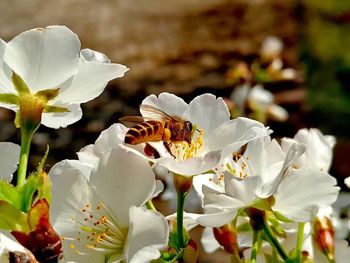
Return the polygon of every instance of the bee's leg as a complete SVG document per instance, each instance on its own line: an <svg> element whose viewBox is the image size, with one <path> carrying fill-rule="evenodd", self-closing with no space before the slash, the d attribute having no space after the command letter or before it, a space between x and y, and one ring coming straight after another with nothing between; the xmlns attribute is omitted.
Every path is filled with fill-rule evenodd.
<svg viewBox="0 0 350 263"><path fill-rule="evenodd" d="M156 159L160 157L160 156L157 150L148 143L147 142L144 148L144 152L147 156L152 157L150 156L154 156L155 159L156 157Z"/></svg>
<svg viewBox="0 0 350 263"><path fill-rule="evenodd" d="M170 149L171 143L166 142L168 141L163 141L163 144L169 153L175 158L176 158L171 151L171 147Z"/></svg>

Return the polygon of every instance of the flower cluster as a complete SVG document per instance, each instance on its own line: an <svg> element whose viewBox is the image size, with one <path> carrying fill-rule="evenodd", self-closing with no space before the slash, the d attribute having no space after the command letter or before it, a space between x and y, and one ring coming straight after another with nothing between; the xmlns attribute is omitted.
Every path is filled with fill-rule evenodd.
<svg viewBox="0 0 350 263"><path fill-rule="evenodd" d="M333 177L328 174L332 159L332 150L336 140L331 136L326 136L316 129L302 129L292 138L283 138L280 142L270 137L272 131L257 121L242 117L231 119L229 110L223 99L210 94L199 95L188 103L173 94L163 93L146 97L140 105L141 116L125 117L124 121L136 121L131 128L121 123L114 124L100 134L94 144L87 145L77 153L78 159L58 162L46 173L44 169L48 149L35 171L28 175L27 166L32 136L41 124L54 128L64 127L79 120L82 114L80 104L97 97L104 89L109 80L123 76L127 69L124 65L114 64L102 53L86 49L80 51L80 42L75 34L64 26L53 26L43 29L34 29L23 33L7 43L0 41L0 105L16 112L15 124L20 129L22 137L21 146L6 142L0 142L0 262L13 262L198 262L198 246L187 231L199 224L206 227L202 239L205 250L210 253L221 247L231 255L232 262L341 262L350 252L346 244L335 239L335 231L327 210L337 198L339 190ZM168 171L177 196L177 213L166 217L156 209L152 200L164 190L163 182L156 179L155 171L158 167ZM201 200L204 212L200 214L184 213L185 201L193 185Z"/></svg>

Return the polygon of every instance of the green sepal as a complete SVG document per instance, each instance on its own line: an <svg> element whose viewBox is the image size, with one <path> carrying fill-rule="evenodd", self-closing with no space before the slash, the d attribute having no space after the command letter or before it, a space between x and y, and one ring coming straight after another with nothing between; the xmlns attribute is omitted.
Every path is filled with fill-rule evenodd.
<svg viewBox="0 0 350 263"><path fill-rule="evenodd" d="M21 189L22 195L24 202L24 211L26 212L30 209L35 198L42 199L46 199L49 205L51 202L51 186L49 178L47 174L43 170L43 166L47 157L49 150L48 146L44 156L40 162L38 166L37 171L31 175L27 178L26 182Z"/></svg>
<svg viewBox="0 0 350 263"><path fill-rule="evenodd" d="M68 108L56 106L48 105L46 105L44 109L44 112L49 113L59 113L70 112L70 110Z"/></svg>
<svg viewBox="0 0 350 263"><path fill-rule="evenodd" d="M38 196L40 185L40 180L39 176L35 173L35 174L30 175L27 179L25 184L21 187L21 192L23 203L22 211L27 212L29 211L32 206L34 199Z"/></svg>
<svg viewBox="0 0 350 263"><path fill-rule="evenodd" d="M271 204L269 200L268 199L256 198L253 202L251 206L252 207L256 208L257 209L267 211L271 211Z"/></svg>
<svg viewBox="0 0 350 263"><path fill-rule="evenodd" d="M13 231L28 232L30 231L29 226L27 220L27 214L23 212L19 209L15 207L11 204L5 201L1 200L0 201L0 229L8 230Z"/></svg>
<svg viewBox="0 0 350 263"><path fill-rule="evenodd" d="M22 206L22 198L18 188L14 187L11 183L1 180L0 181L0 203L1 201L5 201L8 203L12 205L18 209L21 210Z"/></svg>
<svg viewBox="0 0 350 263"><path fill-rule="evenodd" d="M13 94L9 94L5 93L7 94L0 94L0 103L8 104L19 105L19 100L17 95Z"/></svg>
<svg viewBox="0 0 350 263"><path fill-rule="evenodd" d="M293 222L293 220L291 220L286 217L280 213L276 211L273 211L273 213L277 219L283 222Z"/></svg>
<svg viewBox="0 0 350 263"><path fill-rule="evenodd" d="M174 262L175 259L176 261L177 255L176 253L172 253L165 251L161 251L161 255L160 258L152 261L150 262L155 263L166 263L164 262L169 263Z"/></svg>
<svg viewBox="0 0 350 263"><path fill-rule="evenodd" d="M15 88L19 94L19 95L26 94L30 94L30 90L22 78L14 72L13 71L12 77L12 81L15 87Z"/></svg>
<svg viewBox="0 0 350 263"><path fill-rule="evenodd" d="M280 222L276 217L274 213L266 213L267 217L266 218L269 223L270 223L270 226L274 233L280 237L286 237L286 234L280 223Z"/></svg>
<svg viewBox="0 0 350 263"><path fill-rule="evenodd" d="M60 88L55 88L57 89L49 89L38 91L35 95L36 97L40 97L46 100L46 102L47 102L55 98L59 95L59 92Z"/></svg>
<svg viewBox="0 0 350 263"><path fill-rule="evenodd" d="M20 111L17 111L15 117L14 123L16 127L16 128L20 128L21 126L21 122Z"/></svg>
<svg viewBox="0 0 350 263"><path fill-rule="evenodd" d="M247 222L242 224L241 224L237 226L236 231L239 233L248 232L252 231L252 228L249 222Z"/></svg>
<svg viewBox="0 0 350 263"><path fill-rule="evenodd" d="M181 248L178 242L177 231L178 230L173 230L172 232L171 230L169 237L169 241L168 246L177 250L183 249ZM190 237L188 233L185 228L183 228L184 246L185 247L186 247L189 241Z"/></svg>
<svg viewBox="0 0 350 263"><path fill-rule="evenodd" d="M49 153L49 145L47 145L46 150L44 155L39 163L38 167L37 168L37 173L39 173L43 172L43 168L44 166Z"/></svg>
<svg viewBox="0 0 350 263"><path fill-rule="evenodd" d="M274 255L266 254L264 253L265 262L281 263L286 263L286 262L279 259L275 253Z"/></svg>

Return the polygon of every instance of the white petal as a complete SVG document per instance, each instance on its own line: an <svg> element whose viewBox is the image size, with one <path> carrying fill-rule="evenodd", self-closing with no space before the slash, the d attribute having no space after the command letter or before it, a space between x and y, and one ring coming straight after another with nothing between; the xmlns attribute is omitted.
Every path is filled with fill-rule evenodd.
<svg viewBox="0 0 350 263"><path fill-rule="evenodd" d="M212 228L206 227L202 233L201 240L204 250L207 253L212 253L219 249L221 246L217 241L215 238Z"/></svg>
<svg viewBox="0 0 350 263"><path fill-rule="evenodd" d="M282 51L283 47L283 43L282 42L278 37L273 36L269 36L264 39L264 40L261 47L261 52L263 56L267 56L268 57L273 56L278 54Z"/></svg>
<svg viewBox="0 0 350 263"><path fill-rule="evenodd" d="M241 178L233 177L230 173L226 172L225 175L225 194L226 194L242 202L247 205L249 205L256 197L255 193L256 193L260 178L261 177L255 176L249 176L243 179Z"/></svg>
<svg viewBox="0 0 350 263"><path fill-rule="evenodd" d="M80 42L76 34L64 26L52 26L44 29L33 29L22 33L8 43L4 56L4 60L17 74L21 76L33 93L43 89L55 88L77 72L79 59Z"/></svg>
<svg viewBox="0 0 350 263"><path fill-rule="evenodd" d="M94 147L96 147L92 144L90 144L81 149L77 154L80 162L84 163L86 165L91 167L91 171L97 169L100 159L94 152ZM89 179L89 178L90 177L86 178Z"/></svg>
<svg viewBox="0 0 350 263"><path fill-rule="evenodd" d="M125 250L127 261L133 263L150 262L150 260L160 257L159 249L161 249L165 247L168 241L169 229L168 224L164 217L160 213L145 209L137 207L130 207L130 225L127 240L128 240L126 249Z"/></svg>
<svg viewBox="0 0 350 263"><path fill-rule="evenodd" d="M12 72L11 71L5 63L3 63L3 58L6 47L6 42L1 39L0 40L0 93L7 93L16 94L16 92L11 80L11 76Z"/></svg>
<svg viewBox="0 0 350 263"><path fill-rule="evenodd" d="M84 61L94 62L107 63L111 63L111 60L104 54L100 52L93 50L86 48L88 49L82 49L80 53L81 57Z"/></svg>
<svg viewBox="0 0 350 263"><path fill-rule="evenodd" d="M171 116L177 116L181 118L188 106L188 104L182 99L173 94L167 93L161 93L158 97L154 95L151 95L145 98L142 102L142 104L149 105L150 105L165 112L166 113ZM141 112L142 116L147 117L154 119L154 116L149 116L149 115L142 112L142 109Z"/></svg>
<svg viewBox="0 0 350 263"><path fill-rule="evenodd" d="M272 195L276 192L278 187L283 179L286 173L286 172L293 163L304 153L305 149L305 145L303 144L294 143L290 148L287 154L283 163L283 165L278 175L274 177L270 176L268 177L266 176L263 178L264 182L261 189L257 195L262 198L264 198L268 197Z"/></svg>
<svg viewBox="0 0 350 263"><path fill-rule="evenodd" d="M80 170L68 160L66 160L58 163L51 168L49 174L52 185L51 189L52 193L52 200L55 200L51 203L50 210L51 220L56 230L61 234L75 232L79 232L80 226L75 223L74 216L80 216L81 209L87 204L90 204L93 196L93 192L88 184L86 177L82 174Z"/></svg>
<svg viewBox="0 0 350 263"><path fill-rule="evenodd" d="M3 180L10 182L12 179L12 175L17 169L17 165L19 161L20 151L20 147L19 145L8 142L1 142L0 145L0 155L1 153L0 162L0 168L1 166L0 175L0 179Z"/></svg>
<svg viewBox="0 0 350 263"><path fill-rule="evenodd" d="M219 227L224 225L232 221L235 217L237 213L237 211L236 210L232 211L223 211L219 209L211 208L206 210L204 215L197 216L199 217L196 220L200 225L210 227Z"/></svg>
<svg viewBox="0 0 350 263"><path fill-rule="evenodd" d="M246 206L246 204L240 200L224 194L206 194L204 197L204 208L218 208L222 210L225 209L230 209L230 211L237 211L237 210Z"/></svg>
<svg viewBox="0 0 350 263"><path fill-rule="evenodd" d="M63 127L63 128L80 120L82 116L82 110L78 104L67 105L63 105L62 104L58 105L53 105L55 106L59 106L67 108L70 112L58 113L43 113L42 116L42 124L47 127L57 129Z"/></svg>
<svg viewBox="0 0 350 263"><path fill-rule="evenodd" d="M64 239L62 240L63 252L63 256L62 263L82 263L80 262L89 263L104 263L106 262L105 255L102 253L96 252L90 249L87 253L81 254L83 253L77 253L76 248L72 249L73 248L69 246L72 244L68 239Z"/></svg>
<svg viewBox="0 0 350 263"><path fill-rule="evenodd" d="M350 257L350 248L346 240L336 240L335 243L335 258L337 263L347 263Z"/></svg>
<svg viewBox="0 0 350 263"><path fill-rule="evenodd" d="M151 199L156 186L155 181L155 176L152 169L146 160L141 158L130 152L126 152L123 148L118 147L113 149L102 156L97 170L93 172L90 178L90 182L95 188L102 198L107 206L111 208L118 217L122 225L127 226L129 223L129 208L134 205L137 206L143 205L147 200Z"/></svg>
<svg viewBox="0 0 350 263"><path fill-rule="evenodd" d="M287 120L289 116L289 114L287 110L286 110L282 107L278 105L274 104L267 106L267 110L268 118L281 122L283 122Z"/></svg>
<svg viewBox="0 0 350 263"><path fill-rule="evenodd" d="M104 152L108 151L113 148L124 142L124 138L126 133L128 129L123 125L119 123L118 124L114 124L105 130L101 132L100 136L98 138L95 143L94 153L98 155L99 156Z"/></svg>
<svg viewBox="0 0 350 263"><path fill-rule="evenodd" d="M199 214L191 213L184 212L183 221L183 225L186 230L189 231L198 226L198 224L196 221L196 220L200 215ZM166 216L167 221L171 222L177 219L177 213L173 213L173 214Z"/></svg>
<svg viewBox="0 0 350 263"><path fill-rule="evenodd" d="M336 179L327 174L311 168L300 168L302 169L295 170L286 177L279 185L277 194L275 196L275 203L273 209L281 213L288 218L300 222L304 222L310 220L314 212L319 208L331 205L336 199L339 192L339 187L336 187Z"/></svg>
<svg viewBox="0 0 350 263"><path fill-rule="evenodd" d="M246 84L244 84L234 88L234 89L230 96L231 100L232 100L239 111L242 115L244 112L245 106L248 96L250 89L250 85Z"/></svg>
<svg viewBox="0 0 350 263"><path fill-rule="evenodd" d="M348 186L346 187L350 188L350 177L347 177L344 181L344 183Z"/></svg>
<svg viewBox="0 0 350 263"><path fill-rule="evenodd" d="M205 185L210 188L211 188L219 192L224 192L224 189L213 181L213 174L201 174L194 177L193 178L193 184L194 188L202 200L204 196L202 190L203 185Z"/></svg>
<svg viewBox="0 0 350 263"><path fill-rule="evenodd" d="M295 137L298 142L305 143L307 146L305 154L306 158L306 165L325 172L329 170L332 161L333 153L333 149L335 142L334 136L325 136L317 129L311 129L309 130L303 129L299 130Z"/></svg>
<svg viewBox="0 0 350 263"><path fill-rule="evenodd" d="M156 180L156 185L153 195L152 193L152 198L154 198L158 196L163 192L165 188L163 182L160 180Z"/></svg>
<svg viewBox="0 0 350 263"><path fill-rule="evenodd" d="M294 138L295 139L285 138L282 139L282 148L284 152L287 152L289 148L295 142L302 143L306 145L306 149L305 154L301 156L297 162L295 162L295 167L310 167L326 172L329 170L332 161L333 153L333 149L335 142L335 138L332 136L326 136L321 133L318 129L302 129L297 132Z"/></svg>
<svg viewBox="0 0 350 263"><path fill-rule="evenodd" d="M242 146L252 140L268 135L268 131L262 123L249 119L240 117L236 119L228 121L224 123L214 130L206 137L204 138L203 149L204 152L221 150L224 149L223 156L224 157L231 154L237 150Z"/></svg>
<svg viewBox="0 0 350 263"><path fill-rule="evenodd" d="M264 176L265 174L271 176L267 171L270 167L276 163L283 162L285 156L281 149L281 148L276 140L271 140L269 136L267 136L252 141L248 143L246 151L244 153L244 158L248 160L252 167L253 175L259 175Z"/></svg>
<svg viewBox="0 0 350 263"><path fill-rule="evenodd" d="M124 66L119 64L102 63L94 62L86 62L81 60L79 64L78 71L76 75L74 75L73 79L63 84L60 88L60 92L54 101L65 103L84 103L89 101L95 98L101 94L109 81L113 79L123 77L125 73L128 69Z"/></svg>
<svg viewBox="0 0 350 263"><path fill-rule="evenodd" d="M209 134L213 130L222 124L230 119L230 113L225 103L222 98L217 98L211 94L204 94L197 97L191 101L188 108L184 114L184 119L191 121L193 125L197 125L199 129L203 130L205 134Z"/></svg>
<svg viewBox="0 0 350 263"><path fill-rule="evenodd" d="M274 99L274 98L273 94L269 91L264 89L262 85L255 85L251 90L248 97L249 100L252 100L259 104L266 105L273 103Z"/></svg>
<svg viewBox="0 0 350 263"><path fill-rule="evenodd" d="M160 158L155 160L158 164L177 174L187 176L191 176L207 172L215 167L219 162L221 158L221 152L217 151L215 152L208 152L205 156L201 157L194 157L183 161L179 161L173 158Z"/></svg>

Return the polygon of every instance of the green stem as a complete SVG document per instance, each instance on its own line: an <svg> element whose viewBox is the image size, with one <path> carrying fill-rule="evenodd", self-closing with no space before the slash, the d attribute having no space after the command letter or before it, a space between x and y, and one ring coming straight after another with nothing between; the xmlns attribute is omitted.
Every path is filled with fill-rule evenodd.
<svg viewBox="0 0 350 263"><path fill-rule="evenodd" d="M180 248L181 248L185 247L185 243L183 233L183 223L184 207L186 195L186 193L181 191L178 191L177 194L177 230L178 244Z"/></svg>
<svg viewBox="0 0 350 263"><path fill-rule="evenodd" d="M289 258L281 245L277 239L274 235L269 227L266 222L262 226L267 238L270 243L277 251L281 257L284 261L288 261L289 263Z"/></svg>
<svg viewBox="0 0 350 263"><path fill-rule="evenodd" d="M305 223L299 223L298 226L298 231L297 240L296 249L295 253L296 253L295 257L295 261L296 263L300 263L301 261L301 255L303 242L304 234L304 229Z"/></svg>
<svg viewBox="0 0 350 263"><path fill-rule="evenodd" d="M19 163L17 177L17 186L23 186L25 182L26 178L29 154L31 142L35 129L34 130L23 128L21 128L21 147Z"/></svg>
<svg viewBox="0 0 350 263"><path fill-rule="evenodd" d="M155 211L157 211L152 201L152 199L151 199L147 201L146 204L147 209Z"/></svg>
<svg viewBox="0 0 350 263"><path fill-rule="evenodd" d="M251 254L251 258L250 256L251 263L256 263L257 257L258 251L259 253L259 248L261 236L261 231L259 230L254 230L253 233L253 244Z"/></svg>

